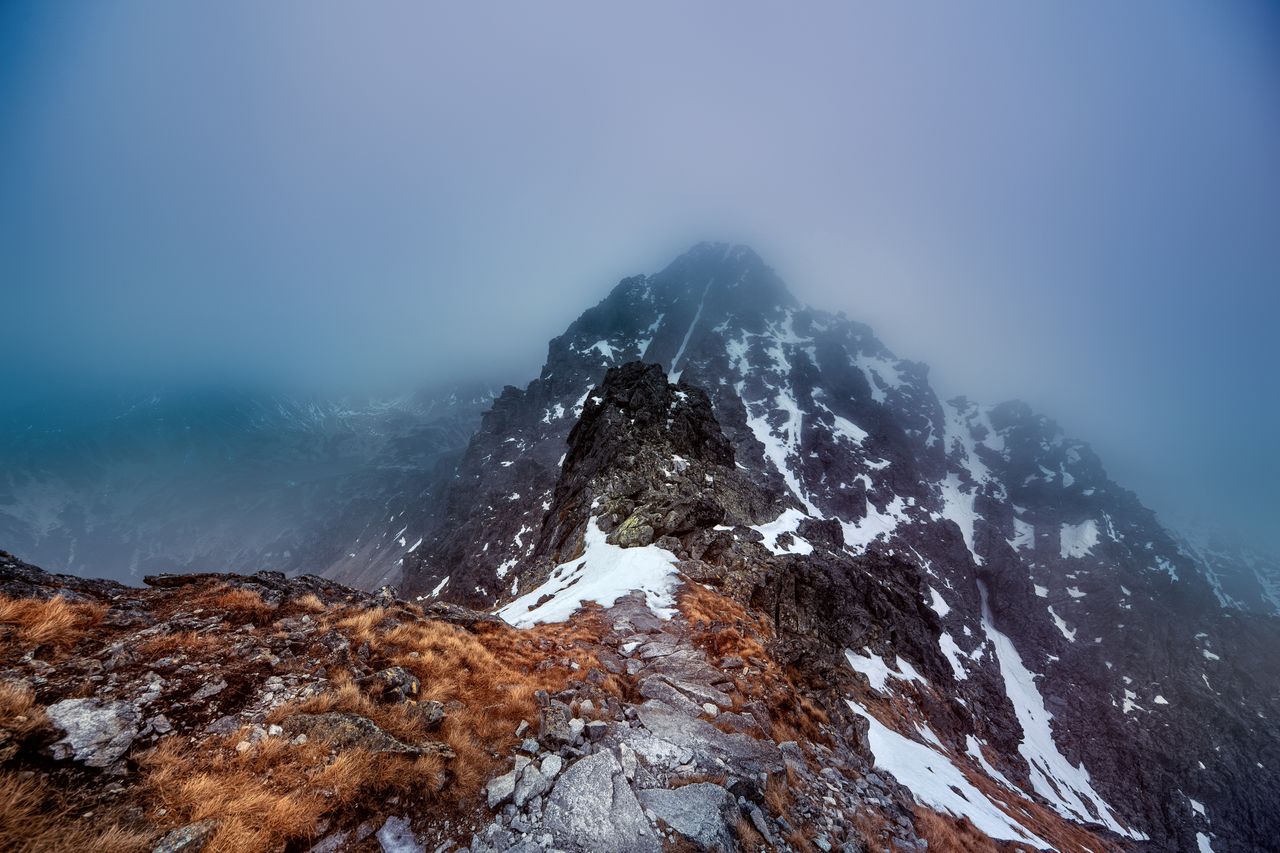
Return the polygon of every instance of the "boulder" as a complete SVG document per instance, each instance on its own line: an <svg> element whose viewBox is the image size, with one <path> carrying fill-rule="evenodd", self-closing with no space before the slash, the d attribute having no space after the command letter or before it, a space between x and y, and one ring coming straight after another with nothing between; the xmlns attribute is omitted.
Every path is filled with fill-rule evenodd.
<svg viewBox="0 0 1280 853"><path fill-rule="evenodd" d="M425 849L413 832L407 819L395 816L390 816L376 833L376 837L384 853L425 853Z"/></svg>
<svg viewBox="0 0 1280 853"><path fill-rule="evenodd" d="M415 744L407 744L392 736L366 717L348 713L329 712L320 714L295 714L284 721L283 728L290 735L304 734L311 738L321 738L339 749L361 748L376 753L386 754L425 755L432 754L447 758L455 757L452 749L445 744L434 741L426 741Z"/></svg>
<svg viewBox="0 0 1280 853"><path fill-rule="evenodd" d="M537 765L529 763L522 771L515 785L512 797L512 801L517 808L523 808L528 801L543 794L551 787L551 783L540 771Z"/></svg>
<svg viewBox="0 0 1280 853"><path fill-rule="evenodd" d="M420 681L416 676L401 666L392 666L374 673L361 680L361 684L373 698L386 702L402 702L417 698L420 688Z"/></svg>
<svg viewBox="0 0 1280 853"><path fill-rule="evenodd" d="M544 828L552 835L554 844L563 849L585 853L658 853L662 850L656 831L648 821L624 776L620 764L612 752L602 751L577 761L563 772L549 797L543 813Z"/></svg>
<svg viewBox="0 0 1280 853"><path fill-rule="evenodd" d="M114 763L128 751L140 729L140 716L136 708L127 702L117 701L105 702L91 697L63 700L47 707L46 714L51 722L67 734L53 745L55 758L62 759L70 757L92 767L107 767Z"/></svg>
<svg viewBox="0 0 1280 853"><path fill-rule="evenodd" d="M653 789L640 791L638 795L642 805L664 823L702 850L719 850L723 853L732 853L736 848L733 826L738 816L735 798L724 788L716 784L703 782L672 789Z"/></svg>
<svg viewBox="0 0 1280 853"><path fill-rule="evenodd" d="M573 733L570 726L570 718L567 709L561 705L555 704L539 708L539 733L538 740L549 749L554 749L572 742L573 738Z"/></svg>

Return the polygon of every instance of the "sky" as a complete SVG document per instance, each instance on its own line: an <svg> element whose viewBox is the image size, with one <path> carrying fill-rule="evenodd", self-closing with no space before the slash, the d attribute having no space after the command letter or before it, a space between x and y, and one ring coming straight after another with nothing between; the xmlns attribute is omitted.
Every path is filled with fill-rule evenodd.
<svg viewBox="0 0 1280 853"><path fill-rule="evenodd" d="M1155 505L1232 520L1266 533L1279 517L1280 337L1280 13L1269 3L1166 0L1037 4L809 3L801 10L766 2L476 4L277 2L75 4L13 1L0 5L0 394L4 401L115 383L168 383L207 378L336 389L389 388L467 374L528 380L540 366L548 340L625 275L652 271L703 238L751 243L807 303L869 323L897 354L929 363L938 390L989 402L1023 397L1099 449L1112 475Z"/></svg>

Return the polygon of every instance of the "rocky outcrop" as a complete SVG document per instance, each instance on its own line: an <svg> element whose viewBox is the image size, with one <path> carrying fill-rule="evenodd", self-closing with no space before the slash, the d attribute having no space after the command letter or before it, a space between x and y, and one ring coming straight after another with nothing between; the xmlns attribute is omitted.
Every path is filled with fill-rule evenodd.
<svg viewBox="0 0 1280 853"><path fill-rule="evenodd" d="M715 586L773 620L773 654L812 669L818 681L841 669L843 648L908 661L930 687L921 711L947 748L968 754L971 739L990 751L996 772L1036 796L1038 771L1024 753L1023 701L996 653L997 635L1007 638L1051 719L1051 745L1071 766L1083 766L1121 821L1166 849L1196 851L1200 832L1219 849L1249 849L1279 831L1275 810L1256 791L1273 789L1275 763L1246 757L1276 751L1280 732L1250 721L1275 718L1277 673L1249 649L1276 643L1277 624L1267 566L1177 538L1133 495L1110 480L1096 454L1020 403L989 407L936 397L924 366L897 358L861 324L800 306L759 258L743 247L700 245L656 275L627 278L551 343L541 376L522 390L509 388L494 405L467 451L449 499L447 533L425 545L405 576L411 594L489 607L541 585L553 565L573 555L593 512L614 544L658 543L677 557L685 577ZM730 451L699 440L701 389ZM1064 814L1073 814L1071 801L1043 782L1039 791ZM1231 744L1201 722L1209 717L1230 720ZM645 379L654 364L675 378L669 390ZM646 693L683 704L658 681ZM670 407L675 436L666 438L661 406ZM624 371L626 391L600 393ZM675 469L678 464L701 476L704 489ZM688 409L670 406L676 390L688 396Z"/></svg>

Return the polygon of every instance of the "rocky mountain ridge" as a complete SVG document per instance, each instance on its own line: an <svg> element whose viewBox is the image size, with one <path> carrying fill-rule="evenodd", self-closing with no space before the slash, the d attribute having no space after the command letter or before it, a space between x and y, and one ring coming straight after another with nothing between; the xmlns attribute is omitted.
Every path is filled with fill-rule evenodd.
<svg viewBox="0 0 1280 853"><path fill-rule="evenodd" d="M917 803L912 791L874 767L872 720L859 707L892 708L842 663L841 638L910 655L919 700L936 704L943 698L920 677L946 684L937 620L919 598L924 580L914 565L885 554L863 563L841 553L838 526L799 527L822 545L799 555L750 524L786 504L740 472L705 394L690 385L670 385L659 367L630 364L609 372L574 431L545 535L547 560L561 560L522 611L515 601L497 617L449 604L401 602L391 588L364 594L318 577L195 575L148 576L149 591L44 572L0 553L0 771L23 792L22 808L5 812L37 826L49 850L53 834L103 850L438 850L503 851L814 850L1035 849L1122 849L1105 827L1079 828L1027 796L981 789L981 756L951 767L952 783L979 808L967 816ZM587 579L556 574L591 567L614 586L599 604L581 602ZM646 560L663 568L652 589L630 589ZM53 795L61 805L32 805ZM568 601L565 616L548 610Z"/></svg>
<svg viewBox="0 0 1280 853"><path fill-rule="evenodd" d="M426 543L404 580L412 594L485 607L521 599L543 586L553 561L565 553L557 490L571 429L597 405L594 389L608 370L636 361L659 365L685 386L703 390L731 448L740 480L773 497L774 518L751 518L770 549L805 564L825 547L861 568L818 575L866 573L880 559L904 561L923 579L918 599L931 614L890 625L889 632L916 638L933 619L941 626L932 655L875 644L851 632L831 645L876 684L885 652L918 667L939 655L947 670L921 677L966 709L958 726L932 706L923 713L950 751L990 750L995 771L1070 819L1099 824L1162 849L1251 850L1268 843L1278 818L1271 798L1258 792L1274 790L1278 673L1253 650L1280 647L1275 617L1223 606L1221 582L1129 492L1111 481L1086 444L1065 439L1053 423L1017 403L983 408L965 400L939 401L929 387L924 366L895 358L863 325L799 306L771 270L743 246L701 245L655 276L629 278L552 342L542 375L522 391L510 387L501 394L462 458L439 539ZM630 521L625 505L599 521L602 533L654 529L651 518ZM697 560L690 548L665 542L673 556ZM571 527L583 529L579 506ZM889 670L890 693L901 683Z"/></svg>
<svg viewBox="0 0 1280 853"><path fill-rule="evenodd" d="M326 579L278 574L153 576L150 591L44 573L11 558L0 559L0 619L6 703L0 758L83 809L118 822L122 849L513 850L871 850L1254 851L1277 838L1280 689L1280 629L1267 576L1219 546L1178 537L1107 473L1091 450L1024 405L938 400L923 365L897 359L862 324L798 305L774 272L746 247L702 244L654 276L629 277L552 342L539 379L496 396L457 461L436 467L421 541L390 549L404 562L404 592L361 593ZM198 802L182 773L213 789L253 793ZM123 775L128 784L101 786L102 773Z"/></svg>

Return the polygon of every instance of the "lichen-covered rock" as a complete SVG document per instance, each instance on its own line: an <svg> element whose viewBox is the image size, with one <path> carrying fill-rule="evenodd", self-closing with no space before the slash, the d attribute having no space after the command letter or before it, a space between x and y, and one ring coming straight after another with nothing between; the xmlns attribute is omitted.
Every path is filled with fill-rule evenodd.
<svg viewBox="0 0 1280 853"><path fill-rule="evenodd" d="M45 709L49 720L66 734L52 745L55 758L72 758L89 766L102 768L115 764L129 749L140 730L140 714L132 704L121 701L103 701L91 697L61 700Z"/></svg>
<svg viewBox="0 0 1280 853"><path fill-rule="evenodd" d="M218 821L214 819L207 819L175 829L164 835L152 850L152 853L201 853L213 837L218 827Z"/></svg>
<svg viewBox="0 0 1280 853"><path fill-rule="evenodd" d="M643 807L653 813L657 818L703 850L718 850L722 853L731 853L737 849L732 828L739 814L735 799L731 793L719 785L711 783L696 783L673 789L651 789L638 791L638 798Z"/></svg>
<svg viewBox="0 0 1280 853"><path fill-rule="evenodd" d="M556 783L544 809L543 824L552 835L555 845L564 849L584 853L658 853L662 850L654 828L645 816L635 795L628 784L617 759L612 752L602 751L577 761L567 769Z"/></svg>
<svg viewBox="0 0 1280 853"><path fill-rule="evenodd" d="M401 666L393 666L376 672L362 680L361 684L371 696L385 702L401 702L414 699L418 696L421 686L418 678Z"/></svg>
<svg viewBox="0 0 1280 853"><path fill-rule="evenodd" d="M317 714L296 714L286 719L282 725L285 732L293 736L304 734L311 739L320 739L328 742L338 749L364 749L374 753L389 754L422 755L432 754L447 758L454 757L453 750L445 744L434 741L427 741L415 744L407 744L392 736L366 717L348 713L329 712Z"/></svg>

